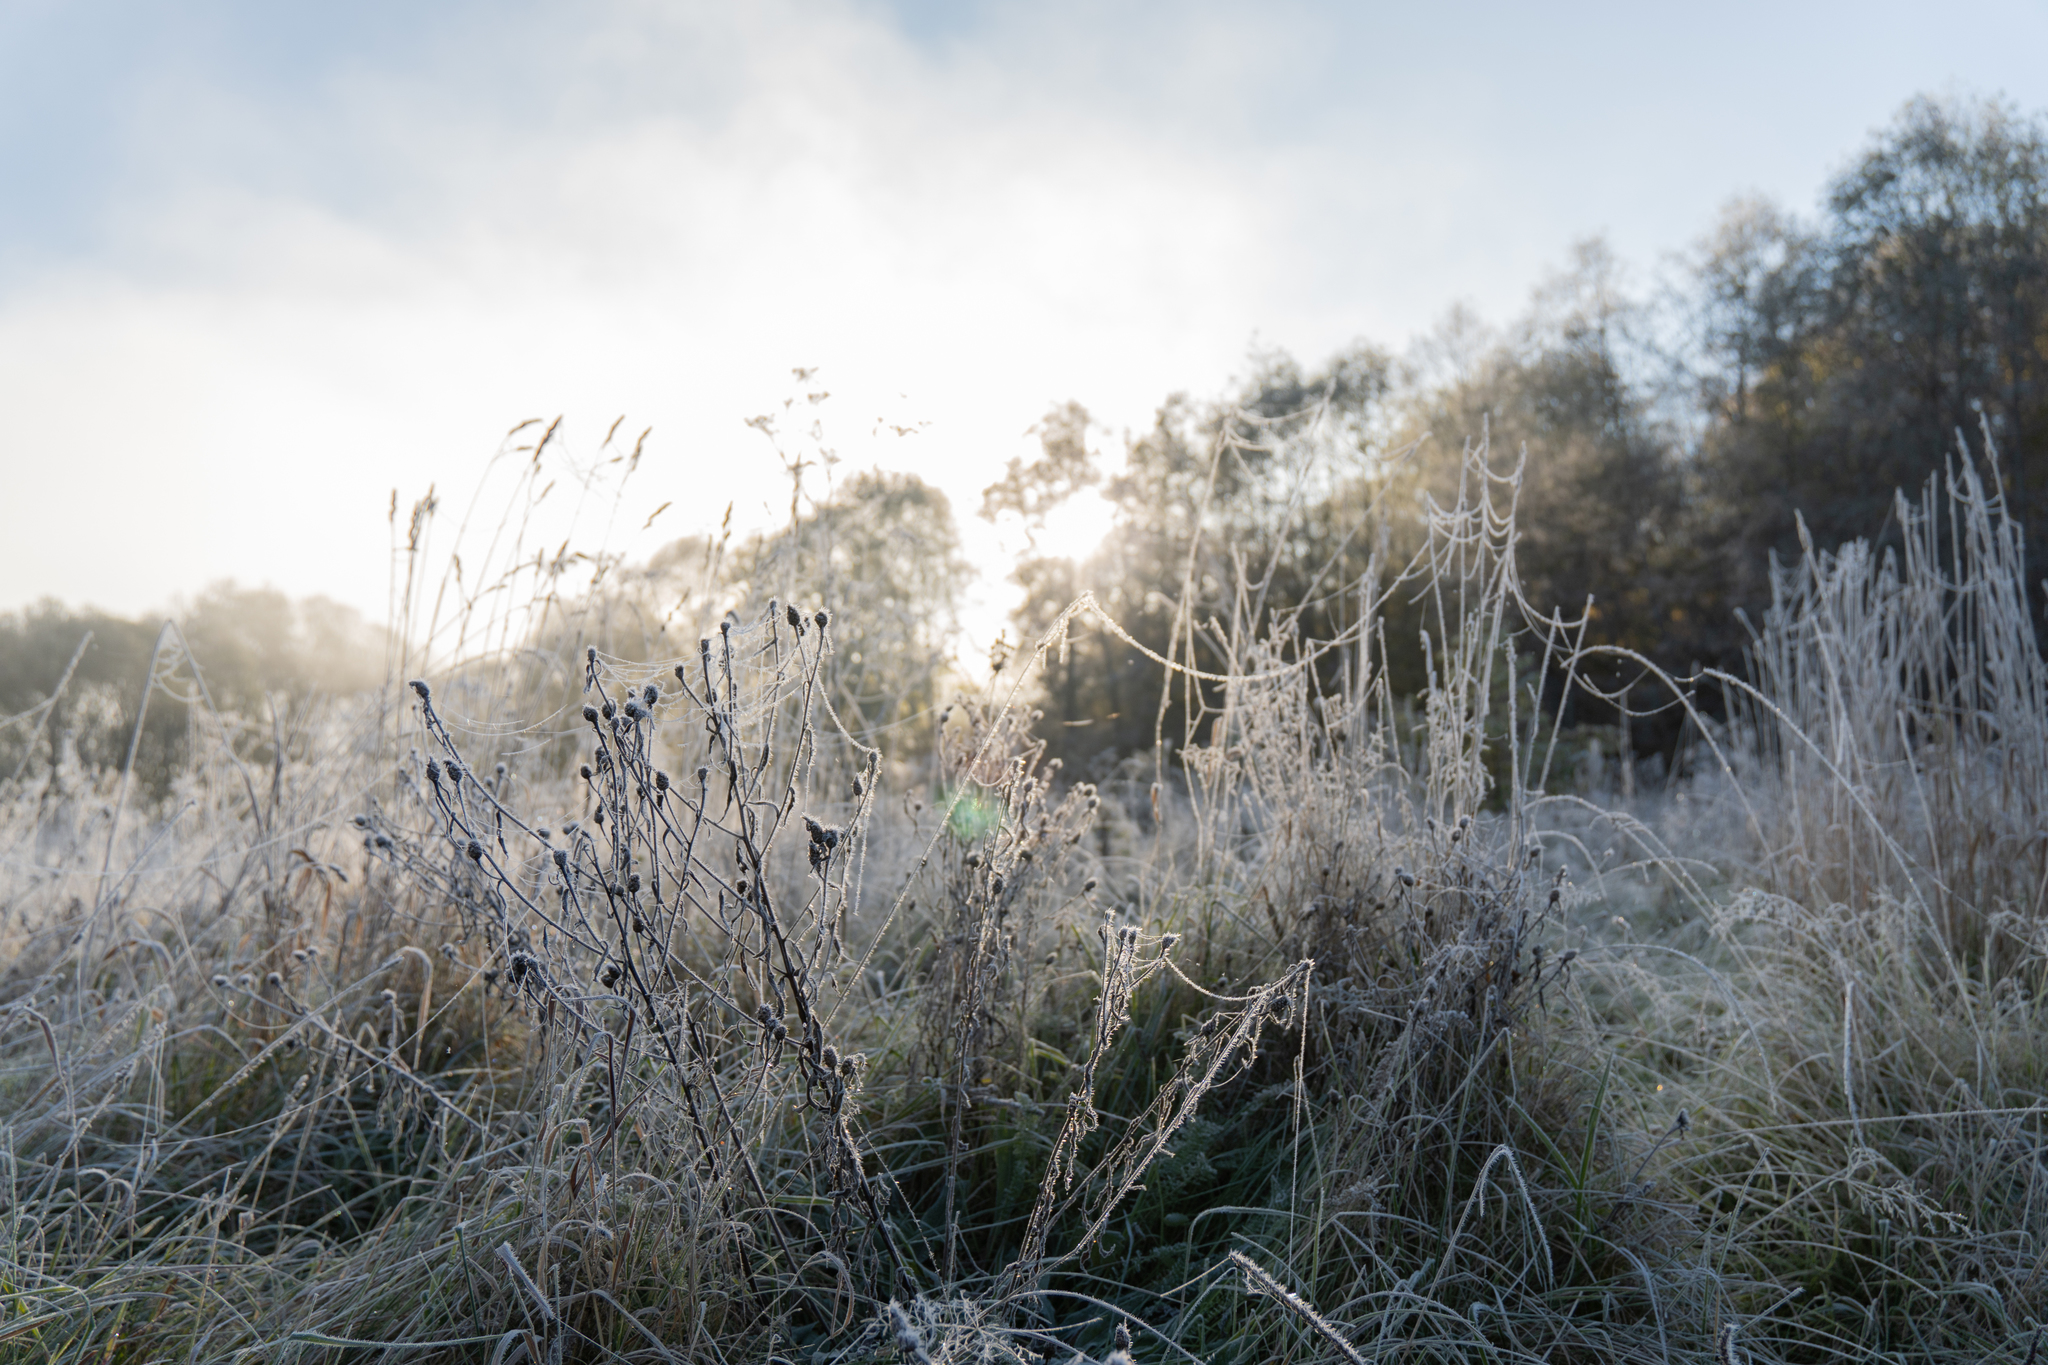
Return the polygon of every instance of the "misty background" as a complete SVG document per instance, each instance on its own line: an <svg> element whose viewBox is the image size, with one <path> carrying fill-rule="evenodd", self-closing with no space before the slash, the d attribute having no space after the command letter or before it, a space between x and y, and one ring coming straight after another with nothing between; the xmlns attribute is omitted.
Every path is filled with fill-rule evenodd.
<svg viewBox="0 0 2048 1365"><path fill-rule="evenodd" d="M565 490L532 510L535 542L574 544L671 635L801 578L825 583L848 620L915 619L915 640L846 640L840 684L872 732L906 725L998 636L1031 639L1081 589L1147 642L1189 590L1186 550L1271 564L1269 606L1323 610L1316 584L1357 576L1376 547L1345 540L1364 505L1426 496L1479 434L1530 457L1522 566L1543 606L1597 601L1599 630L1667 666L1740 665L1738 611L1767 606L1769 553L1797 546L1796 511L1823 543L1882 533L1890 494L1938 469L1959 428L1991 433L2030 544L2042 531L2043 72L2048 17L2032 6L1774 8L1736 6L1713 20L1613 5L1542 17L1514 7L831 5L360 6L321 12L229 5L18 5L1 14L0 386L10 418L0 540L0 711L46 698L89 628L78 676L118 712L169 612L227 699L378 683L408 511L432 490L448 522L505 452L545 432ZM1158 690L1123 644L1098 635L1047 682L1050 725L1075 760L1149 744Z"/></svg>

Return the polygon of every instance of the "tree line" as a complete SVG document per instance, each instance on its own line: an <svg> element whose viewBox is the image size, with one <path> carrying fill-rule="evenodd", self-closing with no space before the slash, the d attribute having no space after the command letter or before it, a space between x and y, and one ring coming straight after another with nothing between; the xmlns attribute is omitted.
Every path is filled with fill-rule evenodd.
<svg viewBox="0 0 2048 1365"><path fill-rule="evenodd" d="M1749 620L1769 606L1771 565L1799 554L1802 534L1819 547L1888 535L1894 489L1914 490L1954 459L1991 460L2034 564L2048 529L2048 138L2042 120L1995 101L1913 99L1834 180L1810 221L1759 199L1733 201L1658 286L1636 290L1602 241L1583 242L1511 325L1493 330L1459 309L1403 355L1363 342L1310 369L1281 353L1259 356L1242 388L1215 401L1169 398L1149 430L1124 437L1120 470L1089 442L1099 434L1078 404L1057 405L1038 428L1043 451L988 488L981 514L1032 522L1083 487L1097 486L1117 510L1116 530L1085 563L1032 556L1019 565L1021 635L1033 640L1081 588L1092 588L1136 640L1166 653L1175 619L1223 626L1244 610L1246 573L1267 616L1297 612L1305 632L1341 630L1350 601L1337 587L1386 568L1414 545L1417 500L1453 496L1466 442L1486 439L1499 466L1526 452L1517 556L1532 602L1572 614L1591 601L1591 640L1633 649L1679 676L1703 665L1741 672ZM1096 632L1070 648L1045 685L1048 739L1069 763L1138 751L1186 726L1171 700L1163 717L1157 674L1127 642ZM1424 687L1424 659L1395 620L1385 663L1403 694ZM1197 659L1220 660L1216 629L1191 629L1182 644ZM1367 507L1391 513L1392 545L1360 533ZM1638 744L1670 744L1671 722L1643 720Z"/></svg>
<svg viewBox="0 0 2048 1365"><path fill-rule="evenodd" d="M1812 544L1885 536L1894 489L1913 490L1956 458L1990 460L2035 564L2048 526L2048 130L2001 101L1914 99L1835 178L1811 219L1757 199L1733 201L1658 282L1638 287L1602 241L1581 242L1514 321L1495 329L1459 308L1402 353L1362 341L1310 367L1279 351L1256 354L1244 383L1219 396L1168 396L1149 428L1115 437L1075 401L1055 404L1035 429L1039 447L984 490L978 517L1034 528L1083 489L1097 489L1116 509L1113 531L1081 561L1027 551L1017 564L1016 640L1035 643L1085 589L1138 645L1085 624L1047 665L1038 696L1046 741L1073 773L1090 773L1199 727L1200 690L1165 697L1147 650L1211 665L1275 620L1324 639L1357 622L1360 583L1384 579L1419 542L1422 500L1454 498L1467 443L1485 439L1499 465L1525 455L1517 559L1532 602L1574 615L1590 601L1592 640L1630 648L1681 676L1700 664L1741 671L1746 625L1770 603L1770 566ZM835 708L851 733L903 755L922 751L948 691L967 679L954 658L954 613L970 579L946 497L914 477L877 470L833 480L828 449L803 454L768 417L761 420L792 477L789 523L751 538L693 536L605 579L606 609L557 618L536 641L572 686L585 644L648 658L693 651L696 638L778 602L831 612ZM365 635L339 610L223 587L193 605L184 632L226 704L258 707L277 689L360 685ZM0 715L48 697L83 630L95 632L70 706L112 706L110 687L140 679L153 631L134 623L45 605L0 620ZM1394 596L1381 663L1403 696L1428 685L1410 606ZM182 723L168 710L144 744L174 750ZM1637 744L1670 743L1670 728L1645 720Z"/></svg>

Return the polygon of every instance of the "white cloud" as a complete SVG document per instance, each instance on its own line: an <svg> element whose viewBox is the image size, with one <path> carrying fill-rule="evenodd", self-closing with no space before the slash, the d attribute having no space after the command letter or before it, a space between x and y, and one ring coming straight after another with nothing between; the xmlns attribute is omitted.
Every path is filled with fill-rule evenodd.
<svg viewBox="0 0 2048 1365"><path fill-rule="evenodd" d="M53 273L0 309L0 371L26 485L0 556L9 597L56 594L134 610L223 573L380 606L388 490L459 489L511 420L563 411L586 445L620 412L656 428L639 496L678 504L658 525L671 534L779 499L781 474L742 419L771 405L793 364L819 365L844 455L908 468L944 485L963 516L1048 402L1078 394L1128 422L1171 386L1215 378L1248 336L1270 227L1221 166L1082 110L1014 105L1011 94L964 92L987 68L941 73L881 27L845 13L824 24L786 13L781 23L716 36L740 72L734 97L706 113L663 100L569 113L536 132L516 133L442 113L432 89L362 82L333 116L399 190L359 204L262 165L281 149L257 147L258 173L186 180L117 207L121 257ZM214 96L188 115L202 130L267 113ZM867 439L877 415L930 423L922 435L881 448ZM663 50L641 30L632 50L644 81ZM586 52L625 44L616 28L589 36Z"/></svg>

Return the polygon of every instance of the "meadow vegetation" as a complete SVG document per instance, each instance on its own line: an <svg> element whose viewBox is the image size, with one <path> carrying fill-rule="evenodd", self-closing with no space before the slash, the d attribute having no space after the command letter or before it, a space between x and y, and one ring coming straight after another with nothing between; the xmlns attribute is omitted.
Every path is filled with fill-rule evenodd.
<svg viewBox="0 0 2048 1365"><path fill-rule="evenodd" d="M131 770L59 753L6 791L4 1342L24 1359L391 1358L837 1360L2024 1359L2043 1303L2043 1099L2044 669L2018 578L2018 530L1967 457L1898 511L1906 552L1816 551L1780 572L1749 677L1645 678L1693 727L1682 776L1629 798L1567 746L1551 697L1610 647L1524 598L1513 564L1520 477L1473 447L1460 500L1430 506L1415 558L1359 591L1361 625L1317 639L1288 611L1219 638L1225 670L1164 658L1158 674L1216 711L1198 737L1099 784L1065 779L1033 729L1032 696L1095 607L1084 598L1028 653L945 706L926 754L899 760L846 727L830 679L845 627L829 606L782 597L718 618L686 653L647 658L563 646L556 602L511 638L398 686L298 708L255 748L205 706L163 797L139 800ZM1389 687L1379 624L1396 598L1427 623L1429 686L1417 697Z"/></svg>

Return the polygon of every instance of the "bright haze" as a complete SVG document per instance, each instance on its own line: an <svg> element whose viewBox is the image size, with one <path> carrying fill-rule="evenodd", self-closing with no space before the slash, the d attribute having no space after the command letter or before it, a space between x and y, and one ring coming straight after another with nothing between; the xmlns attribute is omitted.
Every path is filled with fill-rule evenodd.
<svg viewBox="0 0 2048 1365"><path fill-rule="evenodd" d="M799 390L832 392L818 408L846 470L880 462L943 486L979 563L999 577L1005 544L973 516L980 495L1050 403L1078 398L1105 424L1108 450L1170 391L1221 392L1255 346L1283 347L1311 363L1359 336L1397 348L1458 301L1504 321L1577 238L1600 233L1647 278L1737 194L1762 193L1806 211L1834 172L1915 92L2005 95L2026 110L2048 105L2048 16L2039 5L1582 6L616 3L14 3L0 11L0 386L7 421L0 517L0 610L47 596L138 614L223 577L384 609L390 497L465 493L515 421L563 416L564 451L589 456L616 418L653 433L609 542L629 554L733 516L743 530L787 514L781 466L746 420ZM1101 514L1085 504L1052 531L1055 549L1083 549Z"/></svg>

